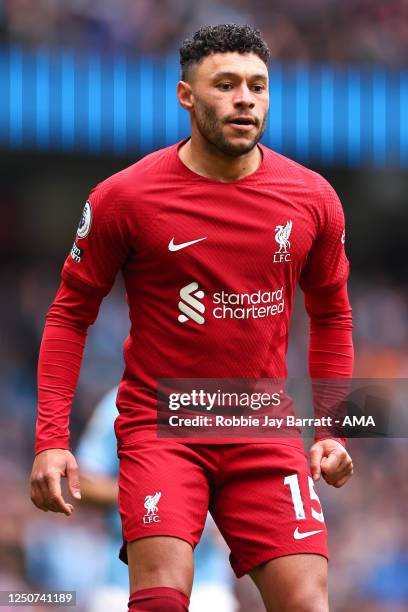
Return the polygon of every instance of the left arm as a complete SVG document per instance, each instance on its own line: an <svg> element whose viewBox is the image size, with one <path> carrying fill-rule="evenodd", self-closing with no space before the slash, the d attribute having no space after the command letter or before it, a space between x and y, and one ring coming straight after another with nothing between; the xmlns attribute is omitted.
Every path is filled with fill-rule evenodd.
<svg viewBox="0 0 408 612"><path fill-rule="evenodd" d="M352 318L346 283L336 289L324 294L305 293L305 306L310 318L309 371L311 379L317 380L313 385L316 416L339 416L336 412L336 407L347 392L348 386L345 380L352 377L354 354L352 338ZM329 432L317 431L316 440L310 451L312 479L317 480L322 476L330 484L336 487L342 487L353 474L352 461L345 448L345 438L333 438ZM325 379L334 379L332 382Z"/></svg>
<svg viewBox="0 0 408 612"><path fill-rule="evenodd" d="M319 177L314 198L314 213L317 225L316 236L300 278L300 285L305 295L305 306L310 319L309 371L312 381L313 397L316 416L339 416L338 408L348 391L348 380L352 377L353 363L352 322L351 309L347 293L347 280L349 272L349 263L344 249L345 235L345 221L341 202L332 187L323 179ZM327 429L319 428L316 434L316 440L310 451L310 462L313 479L317 480L322 476L330 484L336 487L342 486L351 476L353 472L352 461L345 448L345 438L336 438L332 428Z"/></svg>

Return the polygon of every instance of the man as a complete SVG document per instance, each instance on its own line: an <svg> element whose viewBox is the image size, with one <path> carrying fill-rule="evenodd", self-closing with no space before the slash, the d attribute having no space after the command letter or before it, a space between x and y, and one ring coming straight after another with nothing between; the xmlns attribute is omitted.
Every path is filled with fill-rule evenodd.
<svg viewBox="0 0 408 612"><path fill-rule="evenodd" d="M352 462L340 439L317 440L310 452L310 471L300 438L264 439L255 444L216 440L199 444L160 439L156 436L156 388L160 378L285 378L289 320L297 281L305 293L305 305L311 319L309 367L312 378L351 377L352 365L351 311L347 295L348 262L344 250L344 217L337 195L322 177L257 143L265 130L268 108L268 49L258 30L247 26L223 25L202 28L180 47L182 76L177 88L178 101L191 117L191 138L151 154L98 185L89 195L77 233L77 238L62 271L62 283L47 318L39 359L39 408L36 453L31 482L31 499L41 509L71 514L74 508L61 496L60 477L67 476L72 497L80 498L77 463L69 450L69 411L80 367L87 327L95 321L102 298L108 293L119 269L124 275L132 325L124 350L126 365L117 400L119 415L115 423L120 462L119 499L124 541L120 557L130 565L130 610L187 611L193 576L193 549L199 540L208 508L231 550L230 561L237 576L249 573L260 590L267 610L324 612L328 610L326 528L313 481L322 475L329 484L340 488L352 475ZM233 302L260 291L271 297L263 310L247 309L243 319L232 305L217 311L215 295L235 295Z"/></svg>

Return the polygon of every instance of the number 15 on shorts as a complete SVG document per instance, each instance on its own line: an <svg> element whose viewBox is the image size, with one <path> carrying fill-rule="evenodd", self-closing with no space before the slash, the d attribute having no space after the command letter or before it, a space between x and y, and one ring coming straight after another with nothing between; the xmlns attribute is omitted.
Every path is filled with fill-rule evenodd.
<svg viewBox="0 0 408 612"><path fill-rule="evenodd" d="M296 472L295 474L289 475L284 478L284 485L289 486L290 490L295 513L296 519L301 520L306 519L306 515L299 484L298 474ZM308 475L308 483L310 500L315 501L319 504L320 511L317 511L313 508L311 508L311 514L313 518L320 522L324 522L324 518L319 498L314 488L314 483L312 478Z"/></svg>

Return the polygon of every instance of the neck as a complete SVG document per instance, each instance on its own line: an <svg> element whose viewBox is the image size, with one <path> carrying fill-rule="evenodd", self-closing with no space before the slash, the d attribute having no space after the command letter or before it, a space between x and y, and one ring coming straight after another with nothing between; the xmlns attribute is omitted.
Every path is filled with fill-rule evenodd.
<svg viewBox="0 0 408 612"><path fill-rule="evenodd" d="M247 153L237 157L229 156L223 153L213 145L204 139L197 130L193 130L191 138L180 148L178 152L181 160L189 169L198 174L207 178L217 180L223 182L228 182L241 179L255 172L259 167L262 161L262 154L260 148L257 146Z"/></svg>

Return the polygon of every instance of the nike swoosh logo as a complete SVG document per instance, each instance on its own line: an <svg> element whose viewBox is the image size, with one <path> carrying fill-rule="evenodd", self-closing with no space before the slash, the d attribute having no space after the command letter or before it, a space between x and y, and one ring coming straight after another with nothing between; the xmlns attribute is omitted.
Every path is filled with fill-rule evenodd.
<svg viewBox="0 0 408 612"><path fill-rule="evenodd" d="M173 237L170 242L168 246L169 251L170 251L174 252L182 249L192 245L201 241L207 238L207 237L200 238L195 240L178 244L174 244L174 237Z"/></svg>
<svg viewBox="0 0 408 612"><path fill-rule="evenodd" d="M307 537L314 535L323 531L324 530L320 530L305 532L299 532L299 528L297 527L294 532L293 535L294 539L298 539L297 540L306 538Z"/></svg>

